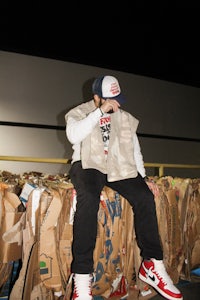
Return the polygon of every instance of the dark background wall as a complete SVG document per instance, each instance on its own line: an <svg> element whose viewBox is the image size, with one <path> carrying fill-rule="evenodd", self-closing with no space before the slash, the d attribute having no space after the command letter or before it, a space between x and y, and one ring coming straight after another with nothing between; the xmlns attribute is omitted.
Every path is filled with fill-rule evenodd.
<svg viewBox="0 0 200 300"><path fill-rule="evenodd" d="M8 52L0 50L0 119L1 123L0 130L1 139L0 150L0 155L33 157L70 158L72 153L71 146L66 139L64 115L72 107L80 103L91 99L91 84L95 77L105 74L115 75L119 80L123 92L126 96L127 100L123 108L131 113L140 120L138 133L145 162L184 164L200 164L200 128L199 124L200 98L200 88L114 70L64 61ZM15 162L0 161L0 170L5 170L17 173L34 170L53 174L67 172L69 165ZM186 177L199 177L200 170L180 169L166 169L166 175ZM154 170L148 169L149 176Z"/></svg>

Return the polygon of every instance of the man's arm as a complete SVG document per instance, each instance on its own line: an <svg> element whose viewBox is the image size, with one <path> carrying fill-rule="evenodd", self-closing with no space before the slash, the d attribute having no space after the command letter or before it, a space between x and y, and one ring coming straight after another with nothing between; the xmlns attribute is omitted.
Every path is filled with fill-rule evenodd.
<svg viewBox="0 0 200 300"><path fill-rule="evenodd" d="M66 119L65 117L66 123L66 135L71 144L75 144L79 143L87 137L92 131L98 122L102 114L101 110L98 108L97 108L89 114L83 119L79 120L77 120L69 115L66 115Z"/></svg>

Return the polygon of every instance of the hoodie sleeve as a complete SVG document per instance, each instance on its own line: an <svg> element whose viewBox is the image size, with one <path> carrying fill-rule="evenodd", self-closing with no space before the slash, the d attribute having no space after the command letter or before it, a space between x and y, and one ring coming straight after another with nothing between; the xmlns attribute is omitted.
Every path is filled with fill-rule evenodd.
<svg viewBox="0 0 200 300"><path fill-rule="evenodd" d="M146 176L146 171L144 165L143 156L141 152L141 149L138 138L136 132L133 137L134 149L134 158L136 163L137 169L137 170L143 178Z"/></svg>
<svg viewBox="0 0 200 300"><path fill-rule="evenodd" d="M97 107L95 110L90 113L84 118L80 120L76 120L76 118L69 115L66 116L66 135L71 144L77 144L83 141L92 131L98 122L102 114L101 110Z"/></svg>

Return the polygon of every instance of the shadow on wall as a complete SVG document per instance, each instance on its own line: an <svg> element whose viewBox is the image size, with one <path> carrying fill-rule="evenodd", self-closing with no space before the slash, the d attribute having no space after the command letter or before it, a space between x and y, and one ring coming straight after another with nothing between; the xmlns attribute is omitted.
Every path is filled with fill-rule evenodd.
<svg viewBox="0 0 200 300"><path fill-rule="evenodd" d="M66 107L66 109L60 112L57 116L57 122L58 126L64 127L59 130L56 130L56 132L58 140L63 146L64 151L63 154L62 158L67 159L71 159L72 153L72 149L71 145L67 139L66 137L65 128L65 114L71 109L76 106L78 105L76 104L69 107ZM95 78L93 77L85 82L83 85L82 90L82 99L80 99L80 105L82 102L86 102L92 99L93 98L92 89L92 85ZM63 172L63 168L62 166L60 171L61 173Z"/></svg>

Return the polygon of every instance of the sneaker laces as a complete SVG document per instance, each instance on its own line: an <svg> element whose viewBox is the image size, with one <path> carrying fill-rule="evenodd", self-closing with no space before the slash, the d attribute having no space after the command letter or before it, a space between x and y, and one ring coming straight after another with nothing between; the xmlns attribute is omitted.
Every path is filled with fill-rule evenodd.
<svg viewBox="0 0 200 300"><path fill-rule="evenodd" d="M74 277L74 290L78 297L81 295L91 295L92 281L92 276L89 274L75 274Z"/></svg>

